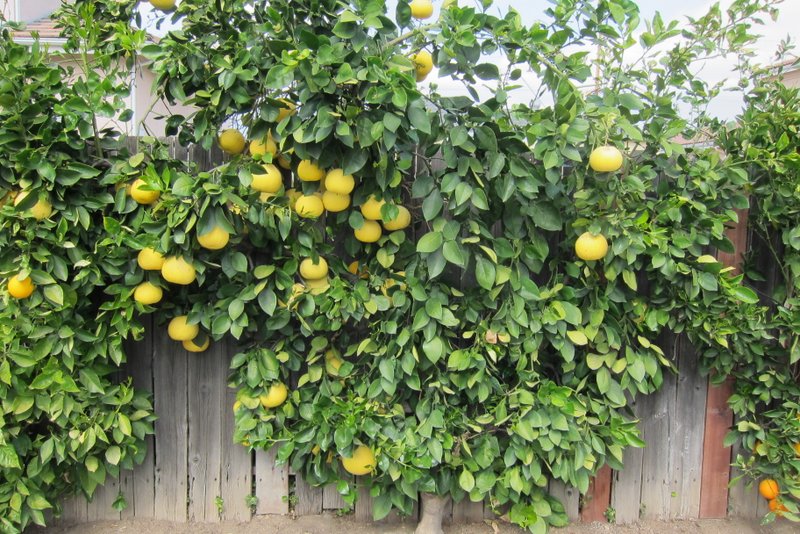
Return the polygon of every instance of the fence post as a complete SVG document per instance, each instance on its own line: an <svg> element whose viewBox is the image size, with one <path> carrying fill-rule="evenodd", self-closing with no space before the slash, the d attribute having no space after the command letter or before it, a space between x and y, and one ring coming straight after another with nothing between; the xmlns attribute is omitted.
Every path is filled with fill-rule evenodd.
<svg viewBox="0 0 800 534"><path fill-rule="evenodd" d="M733 414L728 405L728 400L733 392L733 381L729 379L715 387L709 379L706 409L699 518L725 518L728 510L728 484L730 477L731 447L723 447L723 439L733 423ZM747 231L748 209L738 209L737 213L739 217L738 223L727 231L727 235L735 247L733 253L718 251L717 257L724 265L734 267L736 272L740 271L742 254L747 250Z"/></svg>

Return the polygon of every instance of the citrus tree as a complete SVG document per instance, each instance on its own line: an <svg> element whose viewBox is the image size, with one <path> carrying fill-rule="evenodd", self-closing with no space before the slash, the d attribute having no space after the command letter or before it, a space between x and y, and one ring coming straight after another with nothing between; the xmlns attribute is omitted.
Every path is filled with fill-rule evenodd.
<svg viewBox="0 0 800 534"><path fill-rule="evenodd" d="M29 48L12 42L9 26L0 18L0 259L3 280L0 337L0 531L17 532L31 522L43 524L46 511L59 508L58 499L80 490L90 497L97 486L145 457L144 437L153 432L151 400L144 394L133 389L129 379L117 380L118 367L125 359L123 339L142 335L128 287L133 267L130 250L136 243L131 236L116 230L114 178L109 161L121 155L113 131L100 131L96 118L101 114L126 117L118 97L129 90L120 78L103 80L101 71L84 71L77 65L72 73L52 64L50 57L37 43ZM96 42L99 25L92 23L80 40L84 45Z"/></svg>
<svg viewBox="0 0 800 534"><path fill-rule="evenodd" d="M745 109L733 125L720 125L717 142L750 177L750 226L755 237L745 269L749 283L758 289L769 310L767 326L771 335L769 340L754 344L734 361L726 358L714 361L714 368L722 374L734 376L735 393L729 401L738 420L727 439L729 444L741 439L743 452L735 459L745 478L759 481L759 493L769 501L770 517L783 516L793 521L800 521L800 407L798 326L798 270L800 266L800 204L797 197L800 184L800 156L797 139L800 122L798 89L784 87L774 73L747 69L747 74L760 81L747 96Z"/></svg>
<svg viewBox="0 0 800 534"><path fill-rule="evenodd" d="M756 294L707 254L713 248L732 250L724 229L746 205L747 174L713 150L679 144L707 124L703 108L720 89L695 76L698 61L747 47L753 20L778 2L741 0L680 25L657 18L642 25L636 3L629 0L558 0L530 26L513 10L496 15L490 3L400 1L392 13L383 0L153 1L159 23L174 22L163 38L146 43L135 1L79 0L59 12L71 52L99 63L106 76L52 69L41 83L58 103L28 111L23 123L54 126L68 147L50 176L80 165L76 185L93 203L45 180L60 200L47 214L31 195L3 209L4 221L19 221L29 208L43 217L34 226L52 248L66 239L54 229L62 225L99 265L88 283L84 255L74 260L65 246L55 253L69 258L63 286L87 288L58 315L33 313L37 320L86 324L89 309L116 339L140 333L133 310L157 313L169 335L193 353L230 334L243 348L231 360L230 386L237 388L235 440L250 448L278 448L277 458L314 484L334 483L347 502L355 502L357 485L370 486L376 519L396 508L407 515L422 494L421 533L440 532L444 498L484 500L532 533L567 523L562 504L546 492L548 480L557 478L586 492L590 478L604 463L620 469L624 447L643 445L628 407L630 397L655 391L673 365L657 344L661 334L686 332L708 367L723 354L735 359L768 335ZM219 146L230 157L209 171L173 158L155 138L142 138L132 153L97 125L97 116L119 116L129 63L138 51L157 74L157 95L193 110L166 117L168 132L186 145ZM20 240L6 248L9 302L25 307L52 301L39 273L55 264ZM2 146L18 168L44 180L24 151ZM7 190L34 191L23 172L2 171ZM23 107L26 76L16 74L11 102ZM4 347L31 343L18 328L8 328ZM99 381L112 369L103 358L86 362ZM97 220L77 225L68 217L88 205ZM4 46L30 63L39 51L14 46L6 39ZM19 146L41 147L42 138L23 129ZM35 265L15 278L14 257ZM42 479L51 496L75 487L59 486ZM98 459L113 474L114 453ZM81 457L67 463L81 470Z"/></svg>

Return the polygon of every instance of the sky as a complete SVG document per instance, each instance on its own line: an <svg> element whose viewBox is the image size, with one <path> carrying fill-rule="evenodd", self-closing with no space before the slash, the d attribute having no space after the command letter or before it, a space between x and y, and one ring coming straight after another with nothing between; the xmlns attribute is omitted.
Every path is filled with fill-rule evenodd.
<svg viewBox="0 0 800 534"><path fill-rule="evenodd" d="M773 56L781 41L787 37L796 42L800 36L800 0L785 0L780 6L780 15L777 21L767 20L765 26L756 28L755 33L763 35L756 48L758 62L766 65L774 62ZM665 21L674 19L685 20L686 16L698 17L708 11L709 7L718 1L724 6L729 5L732 0L639 0L638 4L642 14L642 20L650 19L658 10ZM529 24L543 19L543 12L552 3L547 0L496 0L490 11L500 14L512 7L519 12L524 22ZM712 83L727 80L727 85L734 87L738 81L733 70L733 59L718 59L699 66L699 76ZM741 94L723 91L709 106L709 112L723 119L733 119L741 109L742 105ZM435 70L428 78L437 84L442 94L463 94L463 88L459 83L443 78L437 78ZM529 101L533 94L532 90L520 89L514 99L520 101ZM152 24L155 18L148 3L142 3L145 19ZM532 75L522 78L527 80L529 86L533 87L538 85ZM458 0L463 6L472 3L479 5L479 0ZM397 0L387 0L391 14L394 10ZM487 96L492 92L487 88L480 92ZM443 0L433 0L437 9ZM795 50L794 54L800 54L800 50Z"/></svg>

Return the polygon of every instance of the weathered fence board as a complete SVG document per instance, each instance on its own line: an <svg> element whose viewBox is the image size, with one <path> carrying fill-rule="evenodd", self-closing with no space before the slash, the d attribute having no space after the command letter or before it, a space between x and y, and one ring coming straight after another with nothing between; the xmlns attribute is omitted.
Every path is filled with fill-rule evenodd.
<svg viewBox="0 0 800 534"><path fill-rule="evenodd" d="M289 475L287 466L277 467L275 461L277 450L274 448L269 451L255 451L255 458L256 496L258 500L256 514L287 514L289 510L288 498L289 492Z"/></svg>
<svg viewBox="0 0 800 534"><path fill-rule="evenodd" d="M154 437L149 435L146 439L147 452L144 461L133 472L133 492L124 494L129 504L129 509L134 517L141 517L150 518L155 517L155 470ZM152 327L153 323L152 317L148 317L143 323L146 329L144 337L137 350L128 350L128 361L127 365L135 387L148 391L153 391L153 363L155 332ZM124 511L122 517L129 517Z"/></svg>
<svg viewBox="0 0 800 534"><path fill-rule="evenodd" d="M217 364L223 379L223 386L224 392L220 409L222 420L222 431L220 437L222 456L220 479L220 494L224 499L223 519L227 520L244 521L251 518L251 507L246 499L253 494L253 455L248 449L233 442L233 437L235 422L232 407L236 399L236 394L233 389L226 387L229 363L229 355L235 353L230 342L226 347L227 353L223 353L218 359ZM272 491L276 492L280 488L275 486Z"/></svg>
<svg viewBox="0 0 800 534"><path fill-rule="evenodd" d="M218 510L215 500L224 498L219 494L222 455L221 450L221 409L224 393L226 370L223 360L225 356L223 343L214 343L205 353L186 355L191 364L187 366L189 384L193 384L188 393L189 442L188 440L189 503L188 512L190 521L208 522L219 521L221 510Z"/></svg>
<svg viewBox="0 0 800 534"><path fill-rule="evenodd" d="M154 518L178 521L185 521L187 517L188 439L189 429L187 407L187 353L181 348L176 348L175 343L162 334L155 339L154 365L155 410L158 415L155 425L155 433L158 437L155 441L155 481Z"/></svg>

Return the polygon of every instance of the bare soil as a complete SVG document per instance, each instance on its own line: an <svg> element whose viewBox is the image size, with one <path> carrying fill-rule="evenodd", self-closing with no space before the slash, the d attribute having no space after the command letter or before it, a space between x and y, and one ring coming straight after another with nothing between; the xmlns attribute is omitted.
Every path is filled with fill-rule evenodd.
<svg viewBox="0 0 800 534"><path fill-rule="evenodd" d="M315 516L305 516L294 519L286 516L260 516L247 523L177 523L147 520L103 521L83 524L29 529L30 534L343 534L413 534L413 524L373 524L355 521L352 517L336 517L332 515ZM736 519L723 520L647 521L630 525L614 525L601 523L577 524L561 529L551 529L552 534L665 534L669 533L694 534L800 534L800 526L781 520L763 527L756 521ZM481 523L448 526L444 528L445 534L521 534L525 531L499 521L488 520Z"/></svg>

